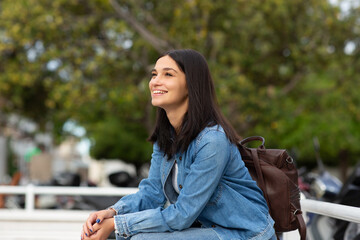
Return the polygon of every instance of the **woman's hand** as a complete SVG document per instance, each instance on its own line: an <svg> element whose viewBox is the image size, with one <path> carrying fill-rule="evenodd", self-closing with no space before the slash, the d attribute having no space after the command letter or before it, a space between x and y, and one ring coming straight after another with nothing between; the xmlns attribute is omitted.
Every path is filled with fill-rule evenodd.
<svg viewBox="0 0 360 240"><path fill-rule="evenodd" d="M113 221L113 217L116 213L114 209L106 209L108 210L103 210L95 212L90 214L87 220L83 226L83 228L81 234L81 239L83 239L86 237L88 237L94 233L95 233L96 230L95 230L93 225L96 223L98 224L103 222L105 218L106 219L107 219L111 218ZM114 225L113 228L114 230Z"/></svg>
<svg viewBox="0 0 360 240"><path fill-rule="evenodd" d="M94 232L91 236L83 238L85 239L83 240L106 240L111 233L113 230L114 232L114 220L111 216L111 218L107 218L100 222L93 225L93 232Z"/></svg>

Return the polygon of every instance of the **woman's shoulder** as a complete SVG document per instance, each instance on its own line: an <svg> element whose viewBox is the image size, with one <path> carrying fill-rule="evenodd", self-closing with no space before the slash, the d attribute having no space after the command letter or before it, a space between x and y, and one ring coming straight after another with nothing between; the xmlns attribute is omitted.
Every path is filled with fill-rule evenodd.
<svg viewBox="0 0 360 240"><path fill-rule="evenodd" d="M231 143L227 137L223 129L220 125L216 125L212 126L208 126L204 128L192 142L189 146L190 153L191 152L196 153L201 150L206 151L213 152L217 150L223 152L228 152L230 149L232 144Z"/></svg>
<svg viewBox="0 0 360 240"><path fill-rule="evenodd" d="M223 140L227 139L226 135L223 128L222 129L221 125L215 125L211 126L208 126L203 129L198 135L196 138L196 142L204 140L213 141L218 139L219 140Z"/></svg>

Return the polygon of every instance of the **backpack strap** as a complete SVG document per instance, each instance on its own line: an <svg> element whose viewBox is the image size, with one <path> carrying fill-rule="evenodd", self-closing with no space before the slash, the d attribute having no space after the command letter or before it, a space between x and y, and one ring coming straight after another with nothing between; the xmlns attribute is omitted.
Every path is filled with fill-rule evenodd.
<svg viewBox="0 0 360 240"><path fill-rule="evenodd" d="M252 136L248 137L240 141L240 145L244 146L247 143L253 141L259 141L263 143L259 146L259 148L264 149L265 147L265 139L261 136Z"/></svg>
<svg viewBox="0 0 360 240"><path fill-rule="evenodd" d="M302 240L306 240L306 225L303 218L302 213L303 212L299 209L294 212L295 217L296 216L299 227L298 229L301 239Z"/></svg>
<svg viewBox="0 0 360 240"><path fill-rule="evenodd" d="M263 176L260 165L260 161L258 156L258 152L257 149L254 149L252 148L250 149L252 154L254 166L256 171L257 179L257 183L259 187L262 191L267 203L270 207L267 193L265 190L265 183L263 177Z"/></svg>

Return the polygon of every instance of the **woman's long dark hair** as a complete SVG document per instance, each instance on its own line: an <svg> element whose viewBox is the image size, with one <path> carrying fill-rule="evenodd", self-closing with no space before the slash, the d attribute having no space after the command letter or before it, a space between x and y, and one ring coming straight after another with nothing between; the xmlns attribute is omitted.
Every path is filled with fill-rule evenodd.
<svg viewBox="0 0 360 240"><path fill-rule="evenodd" d="M180 130L177 135L174 130L167 117L165 110L159 107L157 111L157 116L156 125L154 131L148 140L155 144L155 141L163 152L167 155L169 160L178 151L184 152L190 144L204 128L208 126L221 125L224 130L227 137L233 144L238 144L239 138L236 132L223 115L218 107L216 98L215 89L208 65L204 56L195 50L187 49L181 50L171 50L159 57L170 56L176 62L178 66L185 74L188 91L189 103L188 110L183 119Z"/></svg>

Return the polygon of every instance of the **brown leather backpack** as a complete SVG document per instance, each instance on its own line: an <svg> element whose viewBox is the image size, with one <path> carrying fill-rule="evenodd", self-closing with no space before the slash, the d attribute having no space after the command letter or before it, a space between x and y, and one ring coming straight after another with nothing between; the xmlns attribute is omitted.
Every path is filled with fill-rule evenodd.
<svg viewBox="0 0 360 240"><path fill-rule="evenodd" d="M241 155L252 177L263 192L263 193L268 205L270 214L275 222L274 228L277 233L290 231L298 229L302 240L306 240L306 226L302 214L300 203L300 192L298 186L298 174L295 164L293 160L284 149L265 149L265 138L258 136L252 136L241 141L238 146ZM260 141L263 143L257 148L249 148L244 145L252 141Z"/></svg>

